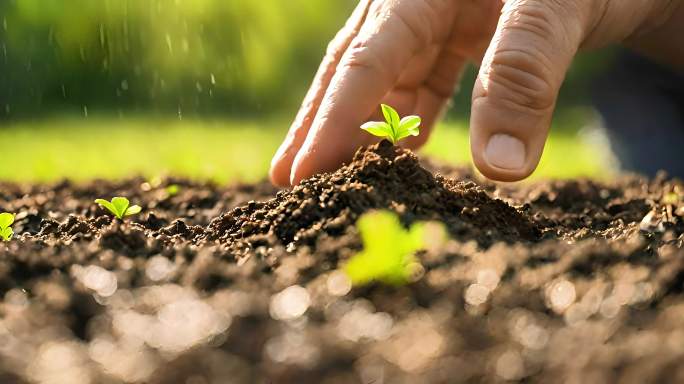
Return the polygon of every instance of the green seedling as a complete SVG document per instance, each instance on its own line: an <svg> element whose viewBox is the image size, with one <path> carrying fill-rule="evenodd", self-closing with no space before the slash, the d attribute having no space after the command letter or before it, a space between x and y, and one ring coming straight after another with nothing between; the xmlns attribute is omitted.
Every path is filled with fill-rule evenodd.
<svg viewBox="0 0 684 384"><path fill-rule="evenodd" d="M130 203L128 199L124 197L113 197L111 202L103 199L96 199L95 202L96 203L110 211L116 218L122 219L127 216L135 215L141 211L141 207L137 205L130 206Z"/></svg>
<svg viewBox="0 0 684 384"><path fill-rule="evenodd" d="M401 140L409 136L419 136L419 127L422 119L418 116L408 116L401 118L395 109L385 104L381 104L382 112L386 122L367 122L360 127L371 134L388 140L395 145Z"/></svg>
<svg viewBox="0 0 684 384"><path fill-rule="evenodd" d="M364 250L352 257L344 267L344 271L354 285L362 285L375 281L393 285L401 285L412 281L416 272L423 269L414 256L415 251L425 248L425 225L421 223L414 224L408 231L402 226L397 215L388 211L377 211L362 216L357 222L357 228L361 234Z"/></svg>
<svg viewBox="0 0 684 384"><path fill-rule="evenodd" d="M166 191L167 197L172 197L176 195L180 192L180 186L176 184L172 184L166 187Z"/></svg>
<svg viewBox="0 0 684 384"><path fill-rule="evenodd" d="M4 241L10 241L15 233L11 227L14 222L15 218L14 214L4 212L0 214L0 237Z"/></svg>

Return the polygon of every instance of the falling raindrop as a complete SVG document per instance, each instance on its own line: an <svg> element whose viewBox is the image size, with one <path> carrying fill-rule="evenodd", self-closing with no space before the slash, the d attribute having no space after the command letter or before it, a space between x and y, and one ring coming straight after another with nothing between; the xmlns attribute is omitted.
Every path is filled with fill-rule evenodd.
<svg viewBox="0 0 684 384"><path fill-rule="evenodd" d="M129 85L127 80L122 80L121 85L121 89L125 91L127 91L129 89Z"/></svg>
<svg viewBox="0 0 684 384"><path fill-rule="evenodd" d="M103 49L105 46L105 37L104 24L100 24L99 27L99 32L100 44Z"/></svg>
<svg viewBox="0 0 684 384"><path fill-rule="evenodd" d="M171 37L168 33L165 36L165 40L168 50L170 54L173 54L173 49Z"/></svg>
<svg viewBox="0 0 684 384"><path fill-rule="evenodd" d="M88 110L87 106L84 105L83 108L84 117L86 117L87 119L88 115Z"/></svg>
<svg viewBox="0 0 684 384"><path fill-rule="evenodd" d="M212 85L216 85L216 79L214 74L212 72L210 75L210 80Z"/></svg>

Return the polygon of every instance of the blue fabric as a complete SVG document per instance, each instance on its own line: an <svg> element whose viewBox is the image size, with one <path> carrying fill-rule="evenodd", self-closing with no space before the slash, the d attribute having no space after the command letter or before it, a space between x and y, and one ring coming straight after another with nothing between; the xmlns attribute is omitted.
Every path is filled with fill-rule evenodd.
<svg viewBox="0 0 684 384"><path fill-rule="evenodd" d="M640 173L653 177L658 170L665 170L672 176L684 178L684 76L632 53L622 53L615 66L608 72L600 76L594 84L593 94L594 104L603 118L613 150L619 159L623 169Z"/></svg>

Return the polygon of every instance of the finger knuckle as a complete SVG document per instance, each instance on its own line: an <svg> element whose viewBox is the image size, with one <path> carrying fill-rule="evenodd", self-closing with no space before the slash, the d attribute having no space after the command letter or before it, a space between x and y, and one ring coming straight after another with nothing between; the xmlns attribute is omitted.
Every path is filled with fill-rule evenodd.
<svg viewBox="0 0 684 384"><path fill-rule="evenodd" d="M549 36L558 36L560 23L556 0L521 0L505 11L502 33L521 42L512 47L504 43L495 50L487 69L488 93L519 108L534 112L548 109L554 105L559 80L556 78L554 69L557 65L557 57L567 56L560 50L567 49L570 45L563 44L551 46Z"/></svg>
<svg viewBox="0 0 684 384"><path fill-rule="evenodd" d="M338 35L329 42L326 49L326 57L332 59L339 59L344 52L343 36L346 35L345 30L343 30L338 33Z"/></svg>
<svg viewBox="0 0 684 384"><path fill-rule="evenodd" d="M541 51L531 47L498 51L494 56L490 65L488 75L488 94L492 95L499 99L512 103L516 106L535 111L546 110L554 104L556 88L550 71L543 63L546 59Z"/></svg>
<svg viewBox="0 0 684 384"><path fill-rule="evenodd" d="M582 25L580 15L583 13L578 9L578 4L586 1L546 0L521 0L515 3L517 5L506 9L504 17L507 21L503 27L505 29L510 29L525 32L535 37L545 39L550 36L565 37L568 41L575 38L576 34L581 33Z"/></svg>
<svg viewBox="0 0 684 384"><path fill-rule="evenodd" d="M387 67L378 53L377 50L372 49L367 43L367 42L361 39L355 39L344 54L339 63L338 70L359 69L363 69L371 71L380 76L387 76L388 74Z"/></svg>
<svg viewBox="0 0 684 384"><path fill-rule="evenodd" d="M392 4L385 2L386 6L379 6L372 10L375 20L394 20L399 25L408 30L417 40L419 46L426 46L434 42L437 37L437 32L434 27L439 24L439 18L443 17L448 0L409 0Z"/></svg>

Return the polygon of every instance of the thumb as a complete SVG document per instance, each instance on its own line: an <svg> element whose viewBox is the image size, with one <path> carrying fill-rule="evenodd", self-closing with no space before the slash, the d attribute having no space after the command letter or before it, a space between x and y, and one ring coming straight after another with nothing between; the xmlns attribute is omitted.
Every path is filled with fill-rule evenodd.
<svg viewBox="0 0 684 384"><path fill-rule="evenodd" d="M529 176L538 165L548 133L559 90L573 58L582 42L589 20L589 10L579 9L587 2L554 0L509 0L505 4L494 36L483 60L473 93L471 120L471 149L475 165L486 177L501 181L517 181Z"/></svg>

